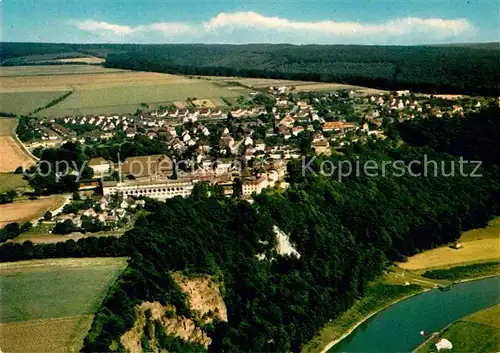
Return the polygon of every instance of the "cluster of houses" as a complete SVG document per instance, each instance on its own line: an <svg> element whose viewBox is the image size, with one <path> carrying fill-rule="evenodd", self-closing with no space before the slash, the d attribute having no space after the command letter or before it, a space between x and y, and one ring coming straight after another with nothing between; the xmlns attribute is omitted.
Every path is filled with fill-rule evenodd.
<svg viewBox="0 0 500 353"><path fill-rule="evenodd" d="M63 213L54 218L55 223L70 221L76 228L82 228L84 217L98 223L109 229L113 229L119 226L122 226L130 220L132 212L137 209L143 208L145 204L144 200L130 198L124 197L120 199L117 199L109 195L104 195L100 200L95 203L94 207L90 207L84 210L80 210L76 213Z"/></svg>

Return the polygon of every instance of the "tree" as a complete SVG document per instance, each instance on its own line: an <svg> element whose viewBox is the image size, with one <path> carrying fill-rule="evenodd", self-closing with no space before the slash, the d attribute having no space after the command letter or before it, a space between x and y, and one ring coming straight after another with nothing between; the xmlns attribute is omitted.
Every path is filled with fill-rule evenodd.
<svg viewBox="0 0 500 353"><path fill-rule="evenodd" d="M240 178L235 178L233 181L233 190L232 197L237 198L241 197L243 194L243 186L242 182Z"/></svg>
<svg viewBox="0 0 500 353"><path fill-rule="evenodd" d="M46 220L47 221L52 219L52 213L50 211L48 211L46 212L45 213L43 217L45 221Z"/></svg>
<svg viewBox="0 0 500 353"><path fill-rule="evenodd" d="M52 232L54 234L60 234L64 235L69 234L77 230L77 228L73 223L71 220L64 220L66 221L57 223Z"/></svg>
<svg viewBox="0 0 500 353"><path fill-rule="evenodd" d="M23 167L21 166L19 166L15 169L14 174L22 174L23 172Z"/></svg>

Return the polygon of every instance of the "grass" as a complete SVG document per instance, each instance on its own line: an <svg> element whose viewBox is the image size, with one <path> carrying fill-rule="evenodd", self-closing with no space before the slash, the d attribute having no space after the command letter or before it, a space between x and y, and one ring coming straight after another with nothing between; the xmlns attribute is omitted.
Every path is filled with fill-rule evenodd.
<svg viewBox="0 0 500 353"><path fill-rule="evenodd" d="M451 353L458 352L472 352L481 353L496 352L500 351L500 304L496 306L483 310L461 319L449 326L417 350L418 353L436 352L435 344L439 339L444 338L450 341L454 348L446 351Z"/></svg>
<svg viewBox="0 0 500 353"><path fill-rule="evenodd" d="M500 218L496 218L489 223L487 227L468 231L463 233L460 238L463 247L459 249L454 249L448 246L441 247L423 252L409 258L407 262L398 264L401 268L409 270L426 270L436 268L442 268L475 263L496 261L500 259Z"/></svg>
<svg viewBox="0 0 500 353"><path fill-rule="evenodd" d="M473 278L496 275L500 275L500 262L493 262L491 263L482 263L463 266L459 266L447 269L442 269L430 270L423 273L422 276L433 279L441 279L454 281L466 279Z"/></svg>
<svg viewBox="0 0 500 353"><path fill-rule="evenodd" d="M19 113L26 113L31 112L68 92L73 91L72 95L54 106L44 110L39 114L45 116L58 116L76 114L120 114L133 113L140 107L140 103L145 103L155 108L161 105L166 106L173 102L182 102L189 98L195 97L199 100L217 101L222 97L234 97L248 94L249 90L243 87L234 87L219 85L208 80L191 79L184 76L146 72L106 69L98 66L82 65L50 65L46 66L10 67L0 70L3 83L0 89L0 111Z"/></svg>
<svg viewBox="0 0 500 353"><path fill-rule="evenodd" d="M105 68L99 66L85 65L31 65L27 66L18 66L0 67L0 77L30 76L51 75L87 74L93 74L95 73L100 74L104 72L120 72L125 70Z"/></svg>
<svg viewBox="0 0 500 353"><path fill-rule="evenodd" d="M325 325L323 329L308 343L302 348L302 352L322 352L328 344L337 340L342 337L368 316L401 299L413 294L417 294L425 288L433 288L437 285L447 285L458 279L468 279L498 273L498 262L500 255L498 250L500 234L500 218L496 218L489 223L488 227L464 232L460 238L464 249L456 250L446 247L426 251L410 258L407 263L401 263L376 282L369 285L363 298L355 303L352 307L335 319ZM434 279L421 276L427 271L435 270L437 265L441 271ZM472 261L475 266L466 266L457 269L456 264L467 264ZM440 258L444 253L453 252L453 256ZM482 253L476 250L478 242ZM433 253L440 250L437 256ZM412 284L405 287L406 282ZM486 240L488 245L483 244Z"/></svg>
<svg viewBox="0 0 500 353"><path fill-rule="evenodd" d="M397 301L422 291L422 288L416 285L404 286L393 285L381 283L373 283L367 287L365 295L362 299L355 302L350 308L335 319L326 324L322 330L320 330L312 340L302 347L302 353L323 351L328 344L339 339L355 327L360 322L377 312Z"/></svg>
<svg viewBox="0 0 500 353"><path fill-rule="evenodd" d="M216 86L208 82L190 82L188 81L177 84L167 84L155 86L148 86L144 85L138 86L107 87L81 90L77 90L69 97L57 105L48 109L44 110L43 114L48 115L86 114L113 113L129 113L133 112L140 107L140 103L146 103L155 107L162 105L166 106L172 102L185 100L188 97L203 97L203 100L209 100L212 98L237 96L241 93Z"/></svg>
<svg viewBox="0 0 500 353"><path fill-rule="evenodd" d="M68 90L42 91L5 92L0 91L0 111L20 115L26 115L32 112L38 108L44 106L50 102L68 92Z"/></svg>
<svg viewBox="0 0 500 353"><path fill-rule="evenodd" d="M80 347L91 323L93 314L99 305L109 285L113 282L126 266L126 258L83 258L81 259L55 259L24 261L0 264L0 274L2 294L0 305L0 328L2 332L2 349L8 352L60 352L77 351Z"/></svg>
<svg viewBox="0 0 500 353"><path fill-rule="evenodd" d="M19 193L25 190L29 187L28 181L23 179L23 174L5 173L0 173L0 192L4 192L7 190L15 190L19 192Z"/></svg>

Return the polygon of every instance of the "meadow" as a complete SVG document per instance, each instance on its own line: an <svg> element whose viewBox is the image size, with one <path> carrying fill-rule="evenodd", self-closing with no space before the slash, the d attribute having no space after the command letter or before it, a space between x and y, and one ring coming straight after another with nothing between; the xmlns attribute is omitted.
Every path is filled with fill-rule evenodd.
<svg viewBox="0 0 500 353"><path fill-rule="evenodd" d="M2 286L2 300L0 304L0 329L2 333L0 345L5 352L75 352L79 350L92 321L93 314L99 305L108 287L113 282L126 266L126 258L81 258L79 259L56 259L24 261L0 264L0 275Z"/></svg>
<svg viewBox="0 0 500 353"><path fill-rule="evenodd" d="M104 68L96 65L39 65L41 66L10 67L2 68L0 75L2 79L2 86L0 90L0 111L11 112L19 114L27 114L69 91L73 91L72 95L55 105L38 113L39 116L59 116L75 114L120 114L133 113L139 108L141 103L145 103L155 108L161 105L168 105L175 101L182 102L190 98L194 98L202 100L218 100L222 97L230 98L248 94L249 90L243 87L228 87L208 81L177 75Z"/></svg>
<svg viewBox="0 0 500 353"><path fill-rule="evenodd" d="M435 344L439 339L444 338L450 341L454 348L446 351L451 353L458 352L500 352L500 304L496 306L483 310L461 319L449 326L430 340L416 351L417 353L436 352Z"/></svg>
<svg viewBox="0 0 500 353"><path fill-rule="evenodd" d="M26 190L29 186L28 181L23 178L23 174L5 173L0 173L0 192L4 192L8 190L14 190L20 192Z"/></svg>
<svg viewBox="0 0 500 353"><path fill-rule="evenodd" d="M470 230L463 233L459 239L462 245L461 249L455 249L449 246L445 246L434 249L428 250L422 253L410 257L407 262L399 263L399 267L408 270L415 270L419 271L437 268L449 268L457 265L461 265L495 261L500 260L500 218L496 218L489 223L487 227L479 229Z"/></svg>
<svg viewBox="0 0 500 353"><path fill-rule="evenodd" d="M0 118L0 151L2 151L2 156L0 159L0 173L12 172L19 166L27 168L34 163L34 158L21 146L19 141L14 136L18 120L14 118ZM0 189L3 187L1 184Z"/></svg>

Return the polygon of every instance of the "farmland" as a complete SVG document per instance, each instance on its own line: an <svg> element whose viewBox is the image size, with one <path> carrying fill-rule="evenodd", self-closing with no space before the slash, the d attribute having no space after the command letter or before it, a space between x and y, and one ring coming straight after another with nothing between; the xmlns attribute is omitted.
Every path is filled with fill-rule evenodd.
<svg viewBox="0 0 500 353"><path fill-rule="evenodd" d="M54 210L61 206L65 202L65 197L60 195L52 195L54 196L44 197L37 200L26 200L16 201L13 203L0 205L0 228L4 227L6 224L15 222L20 223L26 222L42 216L47 211Z"/></svg>
<svg viewBox="0 0 500 353"><path fill-rule="evenodd" d="M2 293L0 327L2 334L0 345L6 352L73 352L78 351L90 326L94 312L99 305L108 287L126 266L126 258L97 258L83 259L59 259L24 261L0 264L0 275L2 286Z"/></svg>
<svg viewBox="0 0 500 353"><path fill-rule="evenodd" d="M76 57L74 58L69 58L57 59L53 60L54 62L67 63L76 63L95 64L100 64L106 61L104 59L96 57Z"/></svg>
<svg viewBox="0 0 500 353"><path fill-rule="evenodd" d="M33 157L28 154L22 147L18 141L13 137L17 124L17 120L13 118L0 118L0 151L2 151L2 158L0 158L0 173L11 172L15 170L18 166L22 166L26 168L33 164Z"/></svg>
<svg viewBox="0 0 500 353"><path fill-rule="evenodd" d="M24 191L29 186L28 181L23 178L23 174L5 173L0 173L0 192L4 192L8 190Z"/></svg>
<svg viewBox="0 0 500 353"><path fill-rule="evenodd" d="M460 250L445 246L423 252L409 258L408 262L400 263L400 267L407 270L421 270L439 267L439 268L450 267L460 264L466 264L492 261L500 259L500 218L496 218L485 228L471 230L463 233L460 239L463 246Z"/></svg>
<svg viewBox="0 0 500 353"><path fill-rule="evenodd" d="M386 92L382 90L344 84L332 83L324 83L305 81L290 80L276 79L256 78L232 77L210 76L205 77L201 76L198 78L225 85L233 85L235 84L254 89L259 89L266 88L271 86L275 87L286 86L290 88L295 86L295 91L303 92L318 91L331 91L345 89L360 91L364 93L374 93Z"/></svg>
<svg viewBox="0 0 500 353"><path fill-rule="evenodd" d="M423 346L417 350L418 353L431 352L436 352L435 344L439 339L444 338L449 340L453 345L453 349L449 352L498 352L500 348L500 304L496 306L483 310L461 319L451 325L441 332L438 336L431 339Z"/></svg>
<svg viewBox="0 0 500 353"><path fill-rule="evenodd" d="M22 113L30 112L69 91L74 91L71 96L54 106L42 111L38 115L49 116L57 116L75 114L84 114L115 113L119 114L132 113L143 103L156 107L160 105L167 105L176 101L186 101L187 97L205 100L217 100L223 97L235 97L248 94L249 90L243 87L230 87L205 80L190 78L184 76L146 72L139 72L104 68L92 65L50 65L46 66L12 67L3 68L0 74L2 78L2 86L0 92L0 101L5 102L8 97L10 103L2 103L0 109L7 112ZM26 99L30 104L23 104Z"/></svg>

